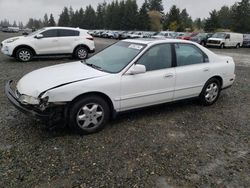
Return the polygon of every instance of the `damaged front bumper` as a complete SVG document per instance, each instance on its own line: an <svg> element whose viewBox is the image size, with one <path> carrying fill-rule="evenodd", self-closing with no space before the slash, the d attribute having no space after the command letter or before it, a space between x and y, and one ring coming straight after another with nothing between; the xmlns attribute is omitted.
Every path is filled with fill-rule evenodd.
<svg viewBox="0 0 250 188"><path fill-rule="evenodd" d="M62 120L65 115L66 109L66 105L55 106L47 108L46 110L42 111L35 107L31 105L22 104L17 98L15 93L11 87L11 85L13 81L8 81L5 86L5 93L9 101L20 111L27 115L31 116L44 120L49 120L58 121Z"/></svg>

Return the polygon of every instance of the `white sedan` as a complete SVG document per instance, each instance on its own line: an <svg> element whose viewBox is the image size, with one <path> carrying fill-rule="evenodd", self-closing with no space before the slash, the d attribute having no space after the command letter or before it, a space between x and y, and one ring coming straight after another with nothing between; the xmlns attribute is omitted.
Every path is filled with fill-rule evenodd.
<svg viewBox="0 0 250 188"><path fill-rule="evenodd" d="M105 49L87 60L63 64L40 69L32 72L26 75L18 81L16 86L11 80L6 84L5 91L8 98L15 107L26 113L53 121L62 120L79 133L93 133L101 130L111 117L113 117L120 112L143 107L190 98L197 97L205 105L211 105L216 102L220 94L221 90L231 86L235 79L235 65L232 57L220 56L197 44L189 41L170 39L165 40L145 39L127 40L121 41Z"/></svg>

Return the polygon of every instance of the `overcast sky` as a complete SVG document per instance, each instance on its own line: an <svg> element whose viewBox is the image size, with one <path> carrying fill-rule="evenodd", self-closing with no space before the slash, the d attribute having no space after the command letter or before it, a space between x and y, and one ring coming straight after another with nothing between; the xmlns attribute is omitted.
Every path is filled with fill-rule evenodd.
<svg viewBox="0 0 250 188"><path fill-rule="evenodd" d="M45 13L53 13L53 14L57 20L58 16L62 10L64 6L68 6L72 5L73 9L78 9L81 7L85 7L90 4L96 9L97 4L105 0L0 0L0 20L7 19L13 22L14 20L18 21L22 21L26 23L30 17L37 18L42 18ZM165 12L169 10L170 7L174 4L178 6L178 7L182 9L186 8L188 12L192 17L194 19L198 17L204 18L208 17L210 11L214 9L218 9L224 5L231 5L240 0L163 0ZM137 0L139 7L145 0ZM106 2L110 2L113 0L106 0Z"/></svg>

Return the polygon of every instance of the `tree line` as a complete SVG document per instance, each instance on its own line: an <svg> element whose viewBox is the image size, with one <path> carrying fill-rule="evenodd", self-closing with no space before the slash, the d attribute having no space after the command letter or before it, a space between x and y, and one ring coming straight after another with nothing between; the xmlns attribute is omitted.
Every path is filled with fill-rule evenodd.
<svg viewBox="0 0 250 188"><path fill-rule="evenodd" d="M215 10L211 11L209 17L205 19L198 18L193 21L186 9L181 10L175 4L170 8L169 12L165 13L162 0L145 0L141 7L138 7L136 0L122 0L120 1L116 0L108 4L107 2L99 3L95 10L90 4L85 9L81 8L75 10L71 7L64 7L60 15L57 24L54 18L53 14L45 14L43 19L36 19L30 18L25 27L38 29L45 26L61 26L78 27L88 29L99 29L122 30L148 30L157 31L161 30L184 31L203 30L209 32L213 32L221 29L222 30L228 29L237 32L250 32L250 0L242 0L229 7L230 6L224 6L219 10ZM6 20L0 22L0 25L12 25ZM18 25L15 21L15 25L23 26L20 21Z"/></svg>

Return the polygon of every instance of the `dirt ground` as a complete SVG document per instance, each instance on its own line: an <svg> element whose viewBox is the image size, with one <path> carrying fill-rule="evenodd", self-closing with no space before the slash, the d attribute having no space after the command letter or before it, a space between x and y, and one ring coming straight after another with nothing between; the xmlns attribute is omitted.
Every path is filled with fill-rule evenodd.
<svg viewBox="0 0 250 188"><path fill-rule="evenodd" d="M114 121L110 122L104 130L96 134L85 136L75 135L66 128L47 129L45 124L38 120L32 119L17 111L8 101L4 93L4 85L6 81L12 79L17 80L30 71L47 66L72 61L71 57L58 57L37 59L28 63L19 63L13 59L0 54L0 154L0 187L33 187L37 188L50 187L94 187L146 187L150 188L154 187L161 188L198 187L202 188L213 187L250 187L250 48L246 49L210 49L217 53L232 56L236 63L236 81L232 88L223 91L217 103L209 107L202 106L194 100L185 101L152 107L120 115ZM97 51L116 41L105 39L96 39ZM0 33L0 41L14 34Z"/></svg>

